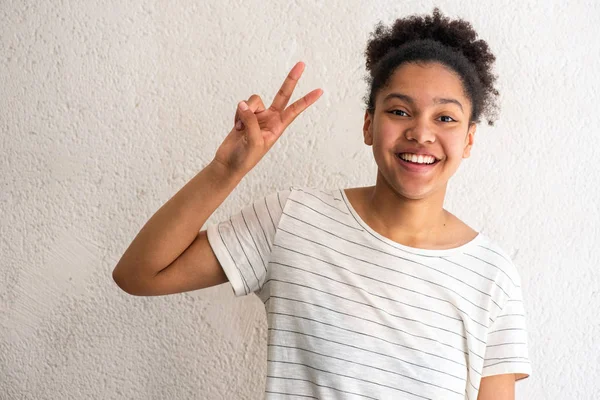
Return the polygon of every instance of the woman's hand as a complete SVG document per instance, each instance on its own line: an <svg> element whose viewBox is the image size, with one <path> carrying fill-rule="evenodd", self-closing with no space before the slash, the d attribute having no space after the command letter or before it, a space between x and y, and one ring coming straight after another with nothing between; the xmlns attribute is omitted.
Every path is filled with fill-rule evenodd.
<svg viewBox="0 0 600 400"><path fill-rule="evenodd" d="M320 89L315 89L286 108L295 87L304 69L304 62L298 62L291 70L270 106L266 109L259 95L253 95L245 102L240 102L234 119L235 125L218 149L213 160L227 168L231 173L245 175L257 164L279 138L283 132L295 119L301 113L316 101L324 92Z"/></svg>

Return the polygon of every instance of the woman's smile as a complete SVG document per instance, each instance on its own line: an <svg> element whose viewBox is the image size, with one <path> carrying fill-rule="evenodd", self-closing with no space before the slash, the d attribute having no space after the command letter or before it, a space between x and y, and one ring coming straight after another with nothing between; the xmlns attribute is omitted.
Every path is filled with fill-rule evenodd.
<svg viewBox="0 0 600 400"><path fill-rule="evenodd" d="M396 154L395 157L401 166L406 170L410 172L421 173L426 173L432 171L436 167L440 160L436 159L433 163L429 164L425 163L418 163L402 159L399 154Z"/></svg>

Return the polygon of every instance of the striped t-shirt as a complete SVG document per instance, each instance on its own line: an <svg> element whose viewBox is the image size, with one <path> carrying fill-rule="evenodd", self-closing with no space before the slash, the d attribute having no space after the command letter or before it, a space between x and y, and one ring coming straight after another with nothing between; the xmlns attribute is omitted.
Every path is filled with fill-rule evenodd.
<svg viewBox="0 0 600 400"><path fill-rule="evenodd" d="M268 354L265 399L477 399L481 377L514 372L519 380L530 375L531 369L528 354L526 327L519 273L505 252L482 233L465 245L449 250L418 249L397 243L371 229L359 216L350 203L343 189L324 191L312 188L291 188L265 196L224 221L207 227L208 240L227 276L236 296L256 293L265 305L268 325Z"/></svg>

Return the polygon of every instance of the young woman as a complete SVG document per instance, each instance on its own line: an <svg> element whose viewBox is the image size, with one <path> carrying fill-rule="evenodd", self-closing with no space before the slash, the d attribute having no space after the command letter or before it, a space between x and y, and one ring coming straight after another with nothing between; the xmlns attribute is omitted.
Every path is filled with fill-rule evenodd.
<svg viewBox="0 0 600 400"><path fill-rule="evenodd" d="M188 291L229 282L237 296L255 293L265 304L268 323L268 353L265 398L370 399L513 399L515 381L531 374L519 273L507 254L487 236L479 233L443 208L447 184L473 146L476 128L483 113L493 125L495 78L490 69L495 58L467 21L444 18L436 7L432 16L399 18L390 28L378 24L367 46L367 68L370 74L363 130L365 144L371 146L378 170L375 186L328 190L293 187L265 196L224 221L197 232L240 181L256 165L295 118L322 95L320 88L287 106L305 65L295 64L269 108L257 94L238 104L234 127L218 149L213 161L156 212L135 238L114 270L113 277L122 290L135 295L158 295Z"/></svg>

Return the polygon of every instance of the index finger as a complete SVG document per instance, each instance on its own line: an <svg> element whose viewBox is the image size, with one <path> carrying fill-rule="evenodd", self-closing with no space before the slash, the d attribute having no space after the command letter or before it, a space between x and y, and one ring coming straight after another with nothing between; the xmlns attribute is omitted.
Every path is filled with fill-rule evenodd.
<svg viewBox="0 0 600 400"><path fill-rule="evenodd" d="M323 91L322 89L315 89L293 103L282 113L281 119L283 123L284 128L291 124L298 115L311 105L322 95Z"/></svg>
<svg viewBox="0 0 600 400"><path fill-rule="evenodd" d="M298 81L301 76L304 69L305 65L304 63L300 61L292 68L278 92L269 108L275 111L280 111L284 110L289 100Z"/></svg>

